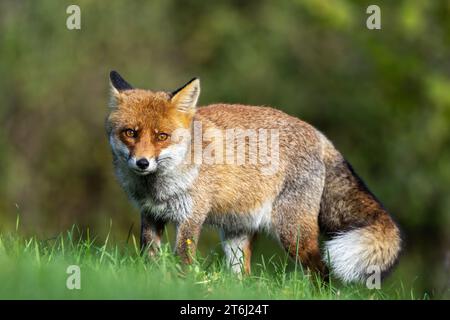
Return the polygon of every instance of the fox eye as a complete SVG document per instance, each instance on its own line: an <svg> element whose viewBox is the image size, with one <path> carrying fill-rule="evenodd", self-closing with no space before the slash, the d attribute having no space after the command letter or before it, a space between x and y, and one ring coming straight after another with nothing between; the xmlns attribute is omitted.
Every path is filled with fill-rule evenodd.
<svg viewBox="0 0 450 320"><path fill-rule="evenodd" d="M169 134L165 133L158 133L157 136L157 140L160 141L165 141L169 138Z"/></svg>
<svg viewBox="0 0 450 320"><path fill-rule="evenodd" d="M137 132L135 130L131 129L125 129L124 132L125 136L131 138L133 138L137 136Z"/></svg>

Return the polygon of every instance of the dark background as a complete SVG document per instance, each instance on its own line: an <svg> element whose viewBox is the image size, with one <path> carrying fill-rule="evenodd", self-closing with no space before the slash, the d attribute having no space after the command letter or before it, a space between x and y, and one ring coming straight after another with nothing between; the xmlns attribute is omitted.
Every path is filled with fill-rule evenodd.
<svg viewBox="0 0 450 320"><path fill-rule="evenodd" d="M398 221L405 234L405 250L398 267L391 278L414 288L418 297L441 296L448 290L450 257L450 196L450 134L450 1L311 1L160 1L4 1L0 2L0 116L2 131L0 138L0 231L14 230L18 214L23 235L37 235L42 238L52 237L76 224L103 239L111 224L115 241L124 242L129 229L138 234L138 212L130 204L114 179L109 148L104 130L108 92L108 72L115 68L136 87L168 90L176 88L194 76L200 76L202 83L201 105L218 102L274 106L313 124L330 138ZM382 30L366 29L366 8L370 3L381 6ZM81 30L68 30L66 9L72 3L81 7ZM203 235L202 250L206 253L219 247L216 233L208 232ZM257 254L272 255L277 244L262 238Z"/></svg>

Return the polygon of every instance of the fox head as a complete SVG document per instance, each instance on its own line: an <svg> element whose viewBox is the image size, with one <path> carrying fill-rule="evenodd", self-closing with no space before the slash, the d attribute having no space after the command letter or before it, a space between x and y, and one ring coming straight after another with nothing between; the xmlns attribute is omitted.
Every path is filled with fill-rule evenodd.
<svg viewBox="0 0 450 320"><path fill-rule="evenodd" d="M155 91L135 89L116 72L112 71L110 75L110 87L111 91L110 112L106 123L106 127L113 153L117 161L127 166L129 170L138 175L146 175L153 172L174 167L182 162L188 149L188 144L180 139L180 131L188 131L191 127L200 91L200 79L194 78L180 88L173 92Z"/></svg>

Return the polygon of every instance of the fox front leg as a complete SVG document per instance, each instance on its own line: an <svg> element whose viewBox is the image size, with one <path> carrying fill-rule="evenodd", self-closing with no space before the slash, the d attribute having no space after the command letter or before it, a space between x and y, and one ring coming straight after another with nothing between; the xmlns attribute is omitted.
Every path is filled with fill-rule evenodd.
<svg viewBox="0 0 450 320"><path fill-rule="evenodd" d="M202 226L202 221L188 220L182 222L177 225L177 232L176 239L175 252L181 259L183 263L187 264L191 264L195 256L198 241Z"/></svg>
<svg viewBox="0 0 450 320"><path fill-rule="evenodd" d="M141 251L143 254L147 250L147 254L151 257L153 256L159 251L161 243L161 239L165 226L165 222L156 219L146 212L141 212L141 234L140 241Z"/></svg>

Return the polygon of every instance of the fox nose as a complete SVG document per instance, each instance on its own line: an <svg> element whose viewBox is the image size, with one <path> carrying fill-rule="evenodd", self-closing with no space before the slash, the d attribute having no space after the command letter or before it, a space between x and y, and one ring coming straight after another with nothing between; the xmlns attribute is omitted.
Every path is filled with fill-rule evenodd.
<svg viewBox="0 0 450 320"><path fill-rule="evenodd" d="M143 158L139 159L136 163L136 164L139 168L143 170L148 168L149 164L149 161L147 159Z"/></svg>

